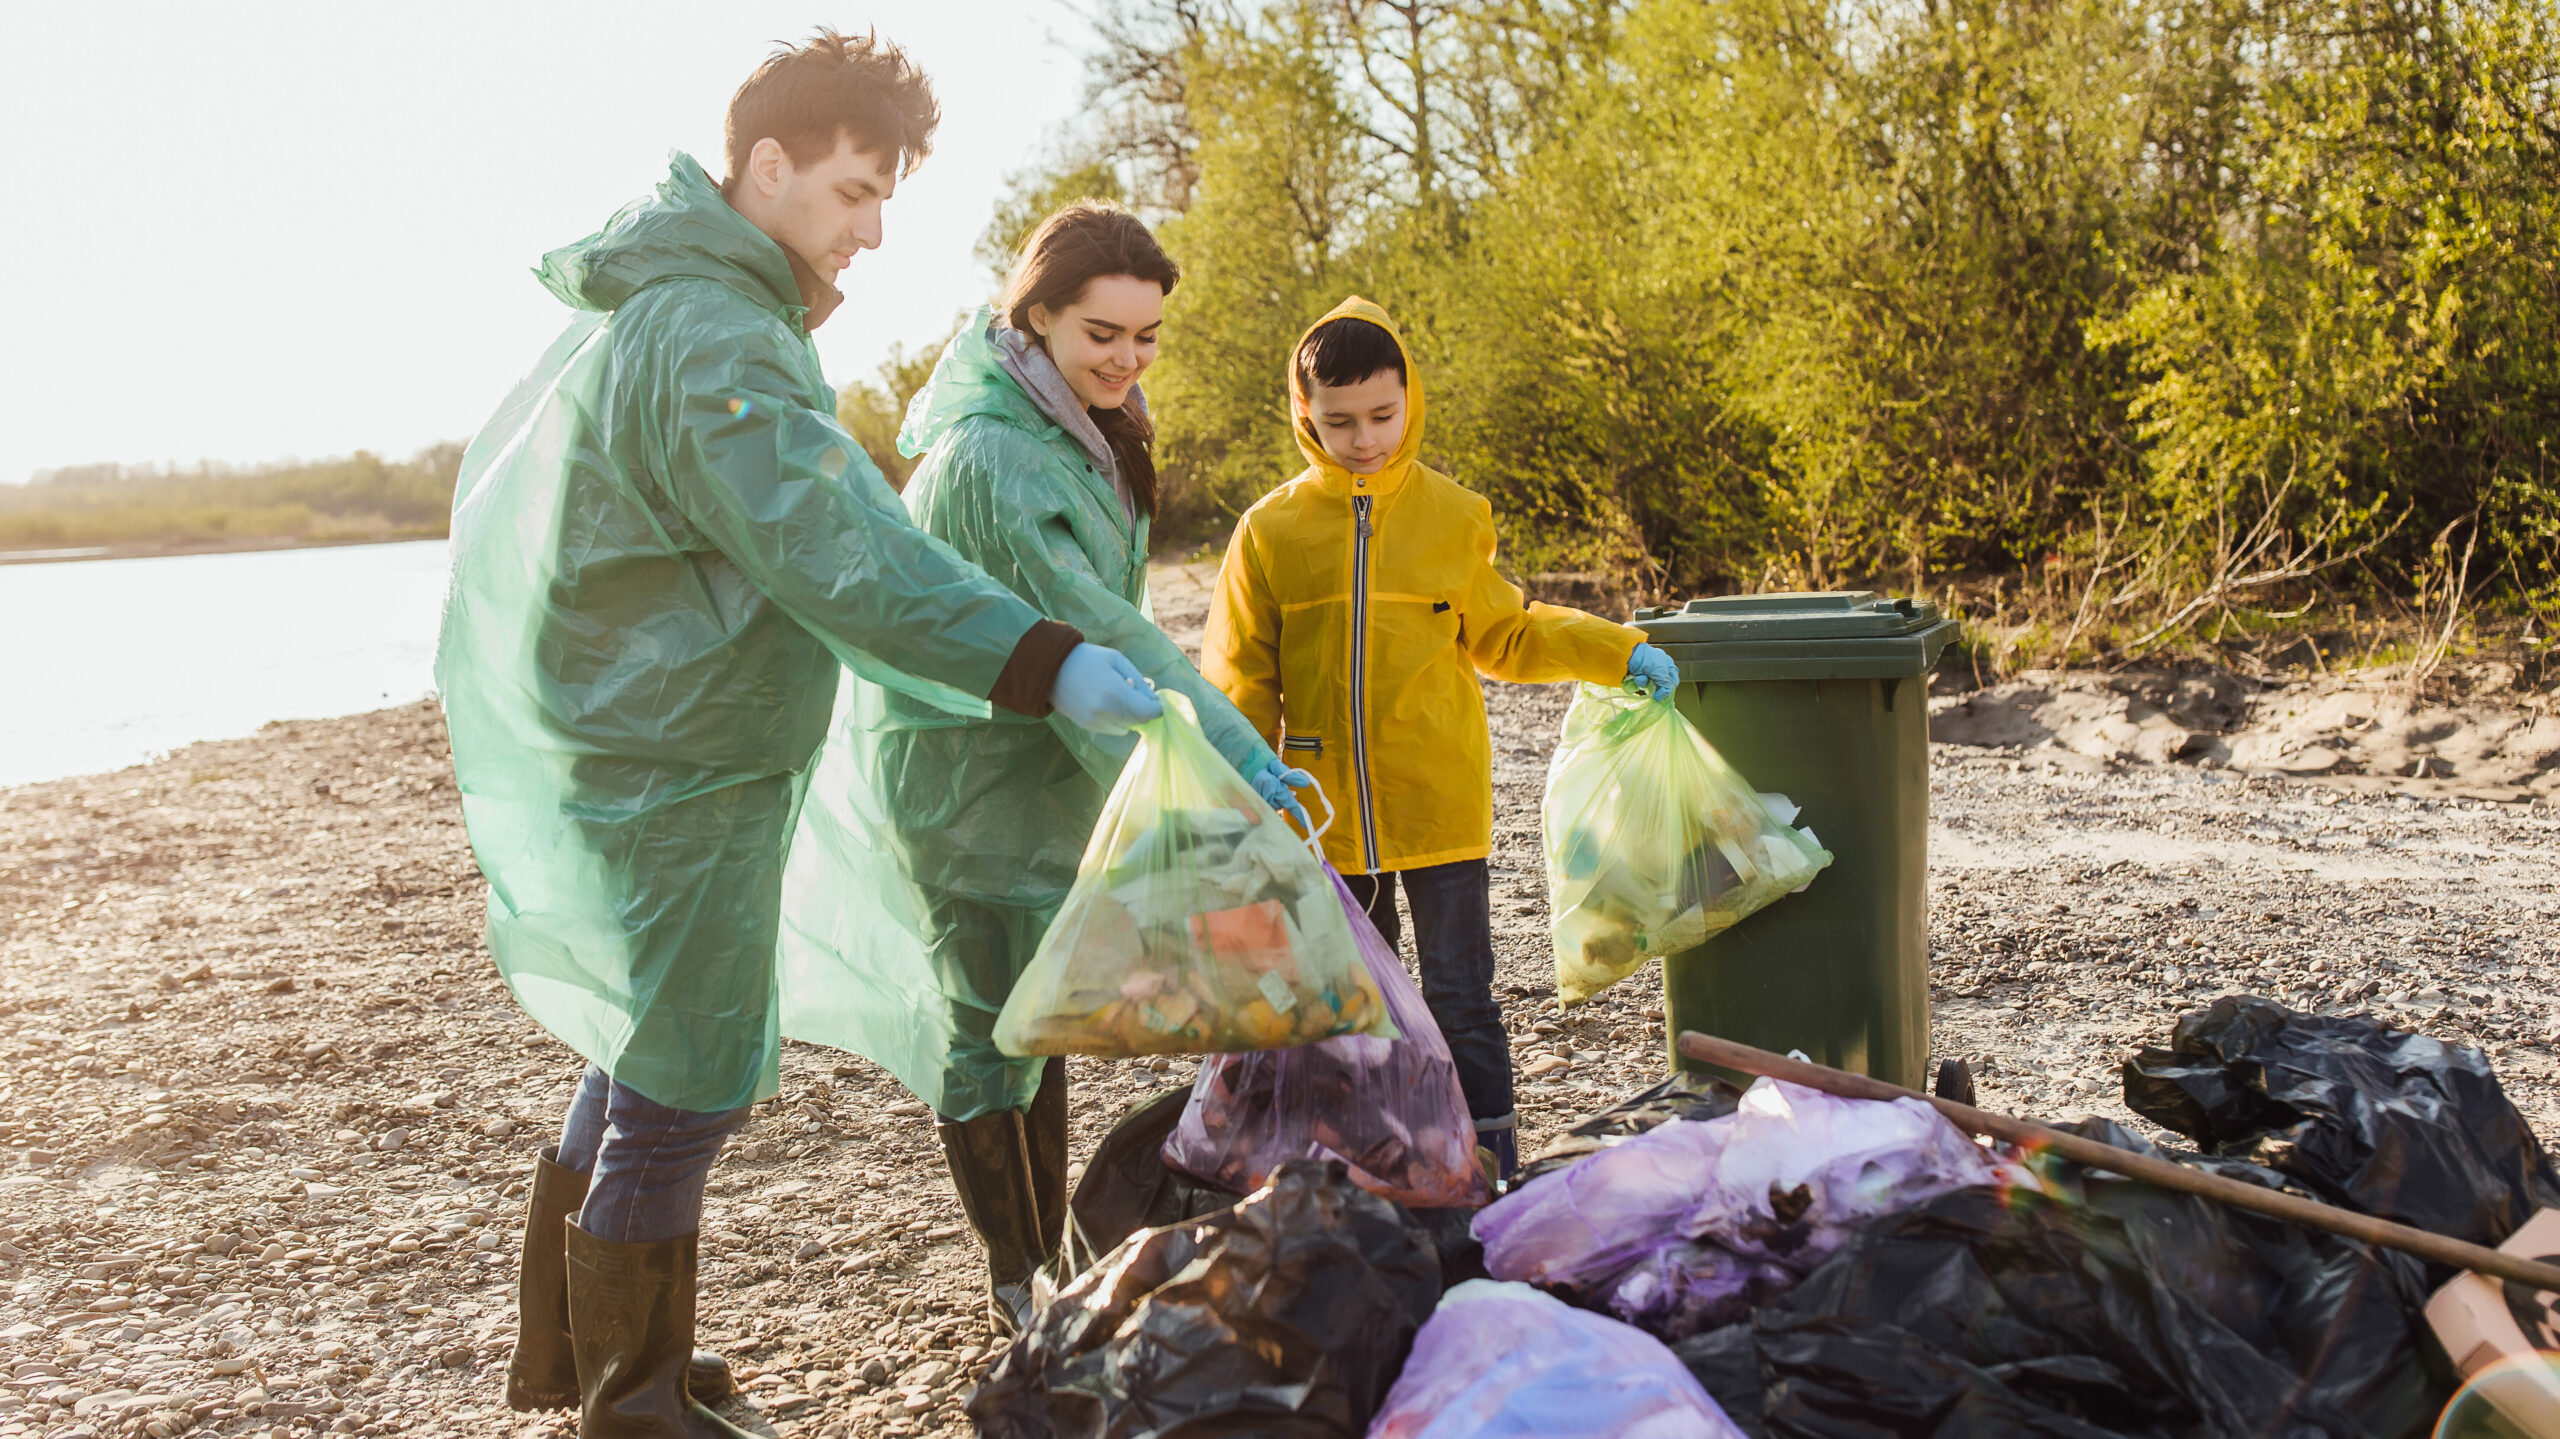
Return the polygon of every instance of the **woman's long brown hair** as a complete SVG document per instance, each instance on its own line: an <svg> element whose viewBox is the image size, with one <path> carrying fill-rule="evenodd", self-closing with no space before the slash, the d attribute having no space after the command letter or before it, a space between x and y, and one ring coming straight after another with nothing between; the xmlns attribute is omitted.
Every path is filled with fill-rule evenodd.
<svg viewBox="0 0 2560 1439"><path fill-rule="evenodd" d="M1031 323L1031 311L1036 305L1056 314L1080 300L1094 279L1123 275L1158 284L1169 295L1179 281L1180 267L1161 248L1145 224L1123 208L1101 202L1079 201L1066 206L1046 218L1027 242L1005 286L998 307L1011 327L1047 347ZM1157 509L1158 479L1151 452L1153 427L1135 408L1127 405L1108 410L1088 407L1088 413L1112 448L1122 480L1139 512L1152 518Z"/></svg>

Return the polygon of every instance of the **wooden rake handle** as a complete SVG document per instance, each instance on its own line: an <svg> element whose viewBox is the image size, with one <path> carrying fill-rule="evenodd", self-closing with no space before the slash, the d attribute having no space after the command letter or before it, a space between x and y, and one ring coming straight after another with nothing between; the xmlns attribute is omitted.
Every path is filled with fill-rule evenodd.
<svg viewBox="0 0 2560 1439"><path fill-rule="evenodd" d="M2070 1160L2155 1185L2412 1254L2440 1263L2560 1294L2559 1267L2204 1171L1856 1074L1776 1054L1706 1034L1685 1031L1678 1037L1678 1051L1688 1058L1751 1075L1765 1076L1846 1098L1878 1100L1915 1099L1929 1103L1958 1128L2028 1149L2049 1151Z"/></svg>

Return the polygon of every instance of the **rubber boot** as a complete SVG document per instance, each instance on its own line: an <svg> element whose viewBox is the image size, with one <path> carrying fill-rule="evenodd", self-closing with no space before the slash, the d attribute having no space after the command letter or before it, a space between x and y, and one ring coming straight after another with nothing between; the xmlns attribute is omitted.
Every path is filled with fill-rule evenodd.
<svg viewBox="0 0 2560 1439"><path fill-rule="evenodd" d="M580 1384L579 1439L746 1439L747 1433L718 1416L686 1392L695 1332L699 1234L645 1243L615 1243L590 1236L572 1221L565 1226L565 1268L572 1349Z"/></svg>
<svg viewBox="0 0 2560 1439"><path fill-rule="evenodd" d="M519 1270L519 1320L516 1345L507 1370L506 1401L517 1411L570 1408L581 1402L569 1327L564 1226L583 1204L590 1176L558 1164L556 1147L546 1147L537 1154ZM688 1363L688 1388L693 1397L707 1403L718 1403L738 1391L733 1374L724 1357L698 1350Z"/></svg>
<svg viewBox="0 0 2560 1439"><path fill-rule="evenodd" d="M1033 1280L1045 1258L1042 1223L1024 1110L1004 1109L963 1122L938 1117L936 1126L964 1215L976 1233L989 1266L989 1320L999 1336L1012 1335L1028 1325L1034 1309Z"/></svg>
<svg viewBox="0 0 2560 1439"><path fill-rule="evenodd" d="M1032 1173L1032 1185L1039 1225L1041 1266L1053 1267L1062 1252L1068 1219L1068 1106L1066 1062L1063 1057L1051 1057L1044 1066L1041 1081L1026 1118L1026 1137Z"/></svg>
<svg viewBox="0 0 2560 1439"><path fill-rule="evenodd" d="M506 1375L506 1402L516 1411L566 1408L578 1403L579 1394L573 1353L570 1347L563 1226L582 1204L588 1184L587 1175L557 1164L557 1148L547 1147L536 1156L519 1271L517 1339Z"/></svg>

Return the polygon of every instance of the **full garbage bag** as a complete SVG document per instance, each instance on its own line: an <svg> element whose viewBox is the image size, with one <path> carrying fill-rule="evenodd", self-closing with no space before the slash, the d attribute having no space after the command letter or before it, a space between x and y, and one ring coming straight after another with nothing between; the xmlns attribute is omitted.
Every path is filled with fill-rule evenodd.
<svg viewBox="0 0 2560 1439"><path fill-rule="evenodd" d="M2401 1433L2345 1412L2301 1376L2280 1343L2262 1349L2218 1318L2208 1300L2174 1283L2126 1219L2027 1186L1977 1186L1950 1192L1870 1223L1787 1293L1750 1319L1765 1431L1785 1436L1869 1436L2143 1435L2249 1439ZM1680 1345L1710 1389L1742 1381L1747 1370L1731 1362L1734 1339L1721 1331Z"/></svg>
<svg viewBox="0 0 2560 1439"><path fill-rule="evenodd" d="M1492 1276L1567 1287L1585 1301L1671 1339L1739 1319L1822 1262L1865 1222L1957 1188L1992 1184L2002 1174L1983 1150L1921 1100L1851 1100L1765 1078L1755 1081L1732 1113L1700 1122L1668 1121L1517 1189L1482 1212L1475 1225Z"/></svg>
<svg viewBox="0 0 2560 1439"><path fill-rule="evenodd" d="M1395 1035L1383 997L1369 975L1326 866L1209 744L1185 695L1165 690L1163 715L1139 727L1139 741L1106 803L1065 900L998 1016L993 1035L1000 1049L1014 1055L1077 1053L1112 1056L1266 1050L1353 1033Z"/></svg>
<svg viewBox="0 0 2560 1439"><path fill-rule="evenodd" d="M1686 951L1811 880L1833 858L1811 835L1784 822L1672 706L1587 683L1567 715L1551 764L1544 801L1544 840L1560 1000L1569 1005L1587 1000L1652 958Z"/></svg>
<svg viewBox="0 0 2560 1439"><path fill-rule="evenodd" d="M2300 1378L2302 1394L2333 1411L2356 1418L2377 1436L2422 1431L2441 1406L2441 1387L2428 1369L2422 1335L2427 1266L2411 1256L2079 1165L2046 1153L2027 1159L2046 1191L2118 1220L2151 1271L2254 1348L2286 1363ZM2178 1155L2181 1161L2226 1177L2271 1188L2300 1189L2272 1170L2242 1161ZM2146 1140L2104 1119L2091 1117L2065 1127L2090 1139L2153 1157L2168 1157Z"/></svg>
<svg viewBox="0 0 2560 1439"><path fill-rule="evenodd" d="M1629 1326L1573 1308L1525 1284L1476 1280L1451 1288L1420 1332L1383 1410L1367 1432L1375 1439L1741 1439L1712 1398L1659 1340Z"/></svg>
<svg viewBox="0 0 2560 1439"><path fill-rule="evenodd" d="M1212 1057L1204 1061L1179 1121L1163 1146L1164 1160L1174 1167L1242 1193L1258 1187L1276 1165L1290 1159L1342 1159L1356 1183L1385 1197L1416 1207L1476 1207L1491 1200L1489 1184L1476 1161L1474 1130L1450 1051L1417 987L1341 879L1332 881L1367 970L1401 1037L1347 1036L1290 1048Z"/></svg>
<svg viewBox="0 0 2560 1439"><path fill-rule="evenodd" d="M1414 1336L1441 1297L1440 1261L1424 1228L1397 1206L1358 1187L1338 1160L1281 1165L1268 1186L1218 1215L1138 1233L1059 1293L1001 1355L968 1404L969 1415L987 1439L1138 1439L1158 1435L1337 1436L1362 1433L1384 1400Z"/></svg>
<svg viewBox="0 0 2560 1439"><path fill-rule="evenodd" d="M2250 1156L2305 1185L2324 1201L2494 1248L2541 1207L2560 1205L2560 1181L2538 1139L2508 1098L2481 1052L2379 1025L2368 1017L2303 1014L2255 997L2231 996L2179 1019L2166 1049L2147 1048L2124 1065L2125 1100L2132 1110L2220 1155Z"/></svg>

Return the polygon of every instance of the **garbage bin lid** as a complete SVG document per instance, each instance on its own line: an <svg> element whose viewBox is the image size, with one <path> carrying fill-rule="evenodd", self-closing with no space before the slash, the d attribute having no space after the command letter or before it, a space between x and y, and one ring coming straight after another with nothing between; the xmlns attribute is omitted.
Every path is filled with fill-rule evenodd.
<svg viewBox="0 0 2560 1439"><path fill-rule="evenodd" d="M1814 593L1772 593L1695 598L1679 608L1661 607L1637 611L1635 619L1656 642L1685 643L1777 642L1902 636L1928 629L1941 621L1935 604L1903 598L1884 598L1869 590Z"/></svg>
<svg viewBox="0 0 2560 1439"><path fill-rule="evenodd" d="M1632 622L1676 660L1684 682L1917 677L1928 673L1957 628L1933 603L1884 597L1868 591L1738 595L1694 599L1683 606L1638 610Z"/></svg>

